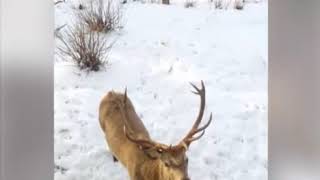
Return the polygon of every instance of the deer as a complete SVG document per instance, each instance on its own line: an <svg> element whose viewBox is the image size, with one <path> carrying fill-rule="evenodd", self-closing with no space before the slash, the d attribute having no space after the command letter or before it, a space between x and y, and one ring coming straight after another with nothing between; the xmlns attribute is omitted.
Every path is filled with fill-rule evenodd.
<svg viewBox="0 0 320 180"><path fill-rule="evenodd" d="M109 149L112 154L114 162L119 162L127 169L130 180L190 180L188 173L188 158L186 153L191 143L201 138L204 134L206 129L210 124L212 120L212 111L210 114L209 120L202 126L200 126L204 113L205 107L205 87L203 81L201 81L201 89L191 83L190 83L194 90L192 92L200 97L200 109L197 117L191 129L181 141L175 145L168 145L154 141L147 130L142 121L137 114L133 105L130 99L127 95L127 88L125 88L125 92L121 93L113 91L109 91L101 100L99 108L99 121L105 137Z"/></svg>

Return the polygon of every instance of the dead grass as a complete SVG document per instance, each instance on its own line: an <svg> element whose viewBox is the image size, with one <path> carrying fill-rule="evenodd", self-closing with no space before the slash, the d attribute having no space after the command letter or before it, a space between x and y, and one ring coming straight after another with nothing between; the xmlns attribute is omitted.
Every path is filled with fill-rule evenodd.
<svg viewBox="0 0 320 180"><path fill-rule="evenodd" d="M91 31L102 32L106 33L111 31L115 29L120 26L121 19L122 17L122 12L121 7L118 3L117 5L114 0L102 1L104 0L98 0L96 1L92 1L89 7L78 13L78 19L79 19L85 23L85 24Z"/></svg>
<svg viewBox="0 0 320 180"><path fill-rule="evenodd" d="M195 7L196 3L195 1L191 0L186 0L184 4L185 9L186 8L190 8Z"/></svg>
<svg viewBox="0 0 320 180"><path fill-rule="evenodd" d="M236 0L234 4L234 9L241 10L243 10L244 6L244 4L245 4L243 0Z"/></svg>

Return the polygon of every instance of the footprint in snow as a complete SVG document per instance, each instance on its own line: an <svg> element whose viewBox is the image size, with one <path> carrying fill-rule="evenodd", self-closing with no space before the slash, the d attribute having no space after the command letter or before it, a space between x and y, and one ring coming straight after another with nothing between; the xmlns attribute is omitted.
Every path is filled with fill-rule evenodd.
<svg viewBox="0 0 320 180"><path fill-rule="evenodd" d="M73 110L74 115L75 114L79 114L80 111L78 110Z"/></svg>
<svg viewBox="0 0 320 180"><path fill-rule="evenodd" d="M68 129L63 128L59 130L59 133L64 134L65 133L69 133L71 131Z"/></svg>
<svg viewBox="0 0 320 180"><path fill-rule="evenodd" d="M65 174L68 170L68 169L62 166L58 165L55 164L54 170L55 174L56 172L60 172L61 174Z"/></svg>
<svg viewBox="0 0 320 180"><path fill-rule="evenodd" d="M173 65L171 65L168 71L168 74L172 73L173 69Z"/></svg>
<svg viewBox="0 0 320 180"><path fill-rule="evenodd" d="M206 157L205 156L204 161L206 165L211 165L212 164L212 160L210 158Z"/></svg>
<svg viewBox="0 0 320 180"><path fill-rule="evenodd" d="M71 140L72 138L72 136L70 135L65 135L63 139L67 140Z"/></svg>
<svg viewBox="0 0 320 180"><path fill-rule="evenodd" d="M88 113L88 117L91 118L95 118L95 117L92 113Z"/></svg>
<svg viewBox="0 0 320 180"><path fill-rule="evenodd" d="M136 90L138 91L142 91L142 87L137 87Z"/></svg>
<svg viewBox="0 0 320 180"><path fill-rule="evenodd" d="M168 45L168 43L163 41L162 40L160 44L163 46L167 47Z"/></svg>
<svg viewBox="0 0 320 180"><path fill-rule="evenodd" d="M195 47L195 44L193 43L189 43L190 48L191 47Z"/></svg>
<svg viewBox="0 0 320 180"><path fill-rule="evenodd" d="M243 112L240 112L234 115L234 117L235 119L248 120L256 114L256 111L248 110L247 110Z"/></svg>
<svg viewBox="0 0 320 180"><path fill-rule="evenodd" d="M82 104L81 100L80 100L76 98L73 98L70 100L72 104L77 105L81 105Z"/></svg>
<svg viewBox="0 0 320 180"><path fill-rule="evenodd" d="M88 125L88 122L82 120L82 121L79 122L81 127L84 127Z"/></svg>
<svg viewBox="0 0 320 180"><path fill-rule="evenodd" d="M146 80L143 78L141 78L141 85L145 85L146 84Z"/></svg>

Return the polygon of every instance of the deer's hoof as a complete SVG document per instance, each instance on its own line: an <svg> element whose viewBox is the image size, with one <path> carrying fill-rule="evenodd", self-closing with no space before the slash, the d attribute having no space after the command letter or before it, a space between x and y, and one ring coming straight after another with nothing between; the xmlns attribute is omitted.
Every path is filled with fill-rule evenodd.
<svg viewBox="0 0 320 180"><path fill-rule="evenodd" d="M118 162L118 159L114 156L113 155L113 160L114 162Z"/></svg>

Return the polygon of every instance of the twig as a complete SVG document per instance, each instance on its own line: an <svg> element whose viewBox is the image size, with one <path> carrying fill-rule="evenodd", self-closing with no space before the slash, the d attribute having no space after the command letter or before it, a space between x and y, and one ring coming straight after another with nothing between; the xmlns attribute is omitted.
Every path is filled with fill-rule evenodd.
<svg viewBox="0 0 320 180"><path fill-rule="evenodd" d="M56 37L57 36L58 38L59 34L58 34L60 30L66 26L68 24L65 24L56 28L54 33Z"/></svg>
<svg viewBox="0 0 320 180"><path fill-rule="evenodd" d="M59 0L61 1L57 1L53 4L56 5L60 3L65 2L65 0Z"/></svg>

